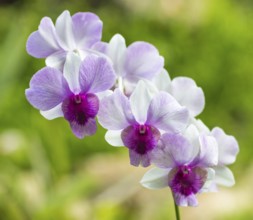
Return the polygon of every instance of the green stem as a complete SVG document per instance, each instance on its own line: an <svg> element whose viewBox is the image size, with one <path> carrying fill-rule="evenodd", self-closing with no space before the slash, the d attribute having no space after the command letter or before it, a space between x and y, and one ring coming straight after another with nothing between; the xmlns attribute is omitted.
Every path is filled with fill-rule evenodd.
<svg viewBox="0 0 253 220"><path fill-rule="evenodd" d="M180 217L179 208L174 201L175 212L176 216L176 220L180 220Z"/></svg>

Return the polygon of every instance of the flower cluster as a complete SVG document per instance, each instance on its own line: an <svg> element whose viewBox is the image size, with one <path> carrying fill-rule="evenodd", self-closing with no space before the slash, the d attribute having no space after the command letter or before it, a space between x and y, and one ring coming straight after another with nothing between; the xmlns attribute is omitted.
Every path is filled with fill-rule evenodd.
<svg viewBox="0 0 253 220"><path fill-rule="evenodd" d="M197 206L196 194L204 192L217 190L217 185L232 186L234 182L233 174L227 166L234 162L239 150L237 142L233 136L229 136L220 128L208 129L203 122L195 118L203 111L205 102L203 91L190 77L176 77L172 81L164 67L164 59L153 45L139 41L126 46L125 39L119 34L114 35L108 43L101 41L102 31L102 21L94 13L76 13L72 17L68 11L64 11L57 19L55 25L50 18L44 17L41 21L38 29L29 36L27 43L27 52L32 56L38 58L44 58L47 66L35 73L30 82L30 86L26 91L26 96L31 105L38 109L44 117L50 120L59 117L64 117L69 123L72 131L76 137L83 138L96 132L96 119L107 131L104 139L112 146L124 146L128 149L131 165L147 167L152 164L156 166L148 171L141 180L141 184L145 187L153 189L167 187L171 188L176 204L180 206Z"/></svg>

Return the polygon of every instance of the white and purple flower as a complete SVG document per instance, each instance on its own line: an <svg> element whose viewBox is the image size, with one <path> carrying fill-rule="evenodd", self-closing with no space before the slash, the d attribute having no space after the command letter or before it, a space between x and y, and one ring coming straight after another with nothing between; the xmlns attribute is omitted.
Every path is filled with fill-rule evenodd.
<svg viewBox="0 0 253 220"><path fill-rule="evenodd" d="M129 99L118 89L115 90L113 94L104 98L101 102L98 118L100 124L108 130L105 137L108 143L114 146L125 146L129 149L130 163L135 166L139 166L140 163L144 167L149 166L152 155L152 152L156 147L158 143L162 132L166 131L175 133L179 132L185 128L187 124L189 115L187 109L179 105L175 99L170 95L164 92L160 92L156 94L152 94L146 84L142 81L140 81L131 95Z"/></svg>
<svg viewBox="0 0 253 220"><path fill-rule="evenodd" d="M210 186L214 178L214 171L212 167L216 166L218 162L218 149L216 140L211 136L200 134L194 125L190 125L183 134L172 134L166 133L162 135L160 143L153 153L152 162L160 168L154 168L147 172L142 179L141 183L144 187L152 189L158 189L166 187L170 187L172 191L175 201L178 206L196 206L198 203L196 198L196 194L200 193Z"/></svg>
<svg viewBox="0 0 253 220"><path fill-rule="evenodd" d="M28 38L26 47L29 54L37 58L46 58L46 62L47 66L54 67L62 70L66 57L69 52L74 52L81 56L82 59L88 54L97 52L90 48L96 43L101 40L102 30L102 22L97 15L89 12L81 13L81 12L74 14L71 18L69 11L66 10L57 18L55 26L52 21L49 17L44 17L41 21L39 26L38 31L33 32Z"/></svg>
<svg viewBox="0 0 253 220"><path fill-rule="evenodd" d="M218 158L218 162L217 166L214 167L215 173L215 181L213 185L212 191L216 191L218 189L217 188L216 184L228 187L234 186L235 182L234 176L232 172L227 166L232 164L235 162L237 155L239 152L239 147L238 143L234 137L230 135L227 135L221 128L217 127L214 128L210 131L208 127L200 120L194 120L193 122L197 127L199 131L208 135L210 135L214 137L218 145L218 152L219 150Z"/></svg>
<svg viewBox="0 0 253 220"><path fill-rule="evenodd" d="M197 86L194 80L188 77L175 77L172 81L167 71L164 68L152 81L159 91L164 91L170 93L181 105L186 107L189 111L192 118L198 115L203 111L205 104L205 99L203 91L200 87Z"/></svg>
<svg viewBox="0 0 253 220"><path fill-rule="evenodd" d="M145 79L150 80L160 73L164 65L164 57L160 56L158 50L152 45L146 42L138 41L133 43L127 47L124 38L119 34L115 34L112 38L109 43L99 42L94 46L98 51L102 52L108 56L112 60L113 66L117 76L117 81L115 87L117 87L127 95L130 95L135 87L139 80Z"/></svg>
<svg viewBox="0 0 253 220"><path fill-rule="evenodd" d="M82 61L76 54L72 53L73 54L68 54L63 73L57 69L49 67L46 67L37 72L32 78L30 82L30 87L26 91L26 96L31 105L40 110L42 115L48 119L52 119L63 116L69 123L74 134L79 138L94 134L96 131L96 123L95 118L99 109L99 100L98 96L112 87L115 82L115 73L110 63L105 58L89 55Z"/></svg>

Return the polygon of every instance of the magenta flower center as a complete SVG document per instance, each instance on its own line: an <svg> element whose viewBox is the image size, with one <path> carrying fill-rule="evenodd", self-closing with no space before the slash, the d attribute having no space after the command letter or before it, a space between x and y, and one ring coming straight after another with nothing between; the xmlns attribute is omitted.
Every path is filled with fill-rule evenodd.
<svg viewBox="0 0 253 220"><path fill-rule="evenodd" d="M85 125L89 118L95 118L98 112L99 106L99 101L96 95L89 93L87 94L76 94L78 95L73 94L69 97L64 100L62 106L62 110L64 114L65 119L69 121L70 122L75 122L80 125Z"/></svg>
<svg viewBox="0 0 253 220"><path fill-rule="evenodd" d="M199 167L181 166L182 167L175 168L170 172L169 177L169 185L174 193L179 193L185 196L189 196L189 195L198 193L199 191L203 186L207 178L207 171L204 169Z"/></svg>
<svg viewBox="0 0 253 220"><path fill-rule="evenodd" d="M150 125L145 125L147 124L142 125L136 124L138 125L133 125L129 126L122 131L121 135L124 145L130 149L141 155L143 155L150 151L156 147L159 139L160 137L160 132L154 127Z"/></svg>

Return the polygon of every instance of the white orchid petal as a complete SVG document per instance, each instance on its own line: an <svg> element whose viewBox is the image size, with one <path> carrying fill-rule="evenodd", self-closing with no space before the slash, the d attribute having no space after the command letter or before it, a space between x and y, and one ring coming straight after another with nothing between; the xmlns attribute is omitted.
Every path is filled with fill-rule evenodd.
<svg viewBox="0 0 253 220"><path fill-rule="evenodd" d="M46 119L51 120L59 117L63 117L62 104L61 102L60 104L51 109L47 111L40 111L41 115L45 117Z"/></svg>
<svg viewBox="0 0 253 220"><path fill-rule="evenodd" d="M105 139L109 144L113 146L118 147L124 146L124 142L123 144L121 137L121 132L123 131L119 130L111 130L107 131L105 135Z"/></svg>
<svg viewBox="0 0 253 220"><path fill-rule="evenodd" d="M159 189L163 188L168 187L168 174L170 171L170 169L164 169L156 168L152 168L152 169L145 173L143 177L140 182L145 188L152 189Z"/></svg>

